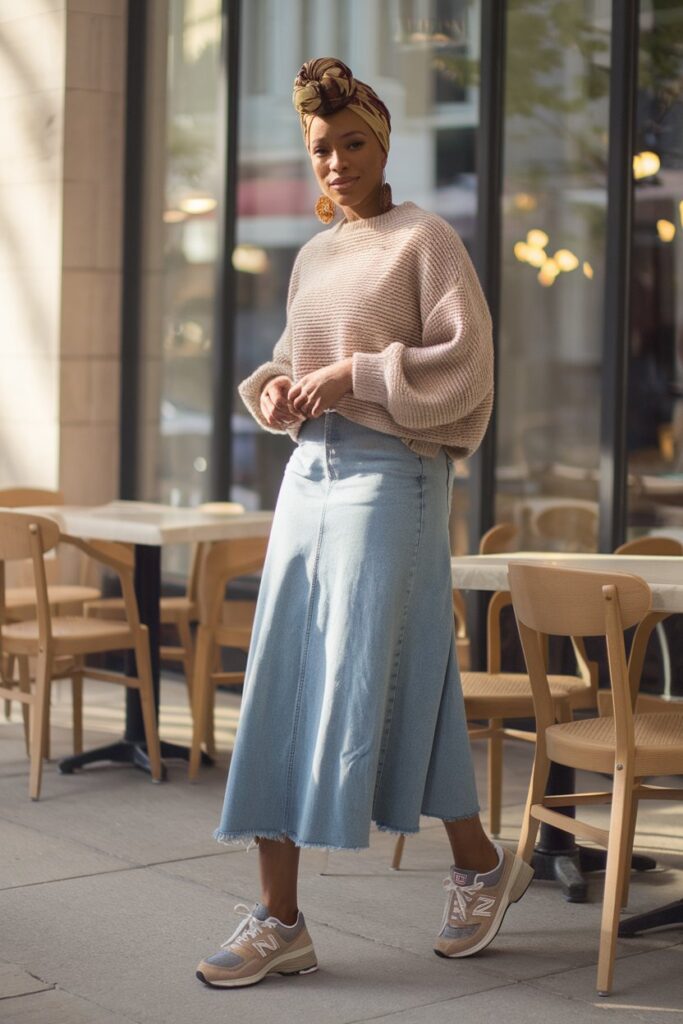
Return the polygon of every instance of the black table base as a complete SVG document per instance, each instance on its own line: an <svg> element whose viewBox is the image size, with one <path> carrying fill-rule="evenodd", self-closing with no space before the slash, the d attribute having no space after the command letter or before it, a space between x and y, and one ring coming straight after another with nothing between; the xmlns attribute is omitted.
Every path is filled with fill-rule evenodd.
<svg viewBox="0 0 683 1024"><path fill-rule="evenodd" d="M59 762L59 773L70 774L88 764L103 761L130 764L151 775L150 764L145 743L134 743L124 739L111 744L90 750L81 754L65 758ZM160 742L162 760L178 760L189 761L189 748L165 741ZM210 766L214 764L213 759L202 750L201 755L202 764ZM167 778L166 766L162 764L162 782Z"/></svg>
<svg viewBox="0 0 683 1024"><path fill-rule="evenodd" d="M577 903L585 902L587 898L587 882L582 874L605 870L607 851L577 846L573 835L546 823L541 823L539 840L534 850L532 861L536 879L555 881L559 882L566 900ZM575 773L573 768L553 762L550 768L546 793L550 796L575 792ZM639 871L656 869L656 860L642 855L633 855L631 863L632 868ZM575 807L558 807L557 811L569 817L575 817Z"/></svg>
<svg viewBox="0 0 683 1024"><path fill-rule="evenodd" d="M673 925L683 925L683 900L678 900L669 904L645 913L633 916L621 922L618 931L619 937L632 937L650 929Z"/></svg>
<svg viewBox="0 0 683 1024"><path fill-rule="evenodd" d="M159 654L160 632L161 550L159 546L135 545L135 588L141 621L149 630L150 655L157 720L160 700L160 661ZM131 764L151 775L147 752L141 704L138 690L131 688L126 689L126 724L124 737L119 741L63 759L59 762L60 774L70 774L86 765L102 761ZM189 761L190 750L186 747L161 740L161 758ZM134 677L137 673L134 652L127 657L127 672ZM213 759L202 751L202 764L213 765ZM162 763L162 780L166 779L166 769Z"/></svg>

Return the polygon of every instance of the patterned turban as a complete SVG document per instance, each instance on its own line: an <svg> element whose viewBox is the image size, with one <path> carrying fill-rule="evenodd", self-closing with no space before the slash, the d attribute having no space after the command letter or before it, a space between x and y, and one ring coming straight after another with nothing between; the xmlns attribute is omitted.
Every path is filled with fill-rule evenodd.
<svg viewBox="0 0 683 1024"><path fill-rule="evenodd" d="M335 58L320 58L309 60L301 66L294 83L293 103L300 116L303 135L308 148L310 128L315 115L327 116L347 107L355 112L367 123L378 139L385 153L389 153L389 138L391 127L390 113L386 106L370 86L355 78L347 65Z"/></svg>

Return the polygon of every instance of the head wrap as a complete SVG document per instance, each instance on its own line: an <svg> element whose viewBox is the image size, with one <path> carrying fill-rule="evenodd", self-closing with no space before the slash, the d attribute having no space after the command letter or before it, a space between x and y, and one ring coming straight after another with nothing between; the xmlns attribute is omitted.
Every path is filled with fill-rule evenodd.
<svg viewBox="0 0 683 1024"><path fill-rule="evenodd" d="M341 61L335 58L319 58L306 61L300 69L294 82L293 103L300 116L303 134L308 148L310 128L315 115L327 116L347 107L355 112L366 122L378 139L384 151L388 154L391 123L389 110L371 87L354 77L350 69Z"/></svg>

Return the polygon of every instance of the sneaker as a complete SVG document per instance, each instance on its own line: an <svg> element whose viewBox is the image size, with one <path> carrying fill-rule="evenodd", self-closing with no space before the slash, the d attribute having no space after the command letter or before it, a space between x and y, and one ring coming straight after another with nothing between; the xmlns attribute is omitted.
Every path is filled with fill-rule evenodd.
<svg viewBox="0 0 683 1024"><path fill-rule="evenodd" d="M201 961L196 972L196 977L210 987L243 987L258 983L269 973L288 975L312 973L318 969L317 958L301 911L293 925L287 926L268 914L268 908L259 903L251 910L245 904L238 904L234 910L246 912L246 917L233 934L221 947L221 951Z"/></svg>
<svg viewBox="0 0 683 1024"><path fill-rule="evenodd" d="M499 864L490 872L481 874L452 867L449 877L444 880L447 897L441 928L433 949L438 956L451 958L466 957L475 954L487 946L497 934L509 905L522 898L534 875L533 868L520 858L496 844L499 855Z"/></svg>

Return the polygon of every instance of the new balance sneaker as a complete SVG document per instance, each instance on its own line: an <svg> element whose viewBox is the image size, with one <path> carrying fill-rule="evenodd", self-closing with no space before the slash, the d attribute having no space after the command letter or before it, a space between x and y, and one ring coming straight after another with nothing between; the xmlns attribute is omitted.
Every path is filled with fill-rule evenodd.
<svg viewBox="0 0 683 1024"><path fill-rule="evenodd" d="M486 947L496 936L509 905L521 899L533 878L533 868L520 858L496 844L499 855L499 864L490 872L481 874L452 867L449 877L443 880L447 895L442 925L433 949L437 955L450 958L471 956Z"/></svg>
<svg viewBox="0 0 683 1024"><path fill-rule="evenodd" d="M287 926L271 916L264 905L258 904L251 910L245 905L239 903L234 910L246 911L246 917L233 934L221 947L221 951L201 961L196 970L196 977L211 987L243 987L258 983L270 973L289 975L310 973L317 970L317 961L314 949L301 911L293 925Z"/></svg>

